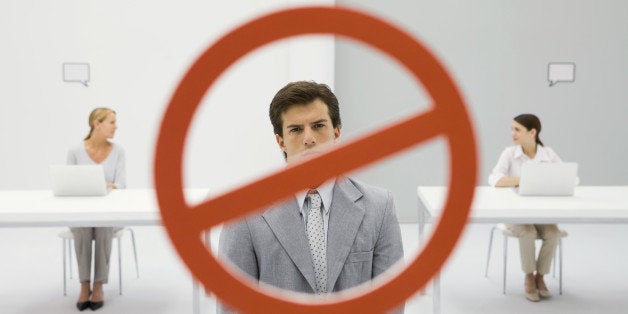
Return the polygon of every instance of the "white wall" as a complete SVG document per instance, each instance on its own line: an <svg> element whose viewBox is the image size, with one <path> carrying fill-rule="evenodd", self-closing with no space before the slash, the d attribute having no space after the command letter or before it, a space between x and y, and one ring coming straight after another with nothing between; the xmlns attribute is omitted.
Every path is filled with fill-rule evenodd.
<svg viewBox="0 0 628 314"><path fill-rule="evenodd" d="M626 120L628 99L626 84L628 80L628 1L544 1L540 0L520 1L482 0L407 1L341 0L338 4L360 8L394 22L418 38L435 53L456 81L466 100L476 129L479 153L478 184L486 185L488 176L504 147L512 144L509 128L513 117L524 112L537 113L543 125L541 139L565 160L579 162L579 176L583 185L628 185L628 152ZM336 46L336 87L343 106L344 127L350 129L367 129L400 116L425 109L432 102L399 65L377 53L340 39ZM443 142L436 141L380 166L370 168L358 175L361 179L388 187L395 195L401 221L416 221L416 185L447 185L449 158ZM547 63L554 61L576 62L576 79L574 83L560 83L550 88L547 79Z"/></svg>
<svg viewBox="0 0 628 314"><path fill-rule="evenodd" d="M238 25L264 13L299 4L300 1L275 0L255 1L127 1L119 0L97 1L28 1L12 0L0 2L0 36L2 43L0 54L0 189L24 189L45 188L49 186L48 165L65 163L67 148L79 144L88 131L87 118L90 111L96 106L106 106L117 110L119 126L114 141L126 148L128 187L133 188L152 187L153 151L161 118L176 85L196 57L221 35ZM215 192L282 165L282 156L275 143L267 112L270 101L275 92L289 81L305 79L326 82L333 87L333 39L329 37L311 37L307 36L272 44L251 53L230 69L207 94L192 125L186 148L184 178L187 187L209 187ZM91 80L88 87L62 81L62 62L89 62L91 66ZM322 0L315 3L334 3L328 0Z"/></svg>
<svg viewBox="0 0 628 314"><path fill-rule="evenodd" d="M129 187L151 187L153 150L162 113L180 77L198 55L227 30L265 12L312 1L249 0L235 1L82 1L8 0L0 1L0 189L48 188L48 165L64 163L67 149L79 143L87 131L87 115L96 105L116 108L120 125L115 140L124 146L127 153ZM479 183L483 185L502 148L511 143L508 130L511 117L522 112L535 112L541 117L544 127L542 138L566 160L579 162L581 184L627 184L628 130L623 125L627 113L628 94L624 85L628 82L628 1L530 1L507 3L497 0L471 1L384 1L362 0L337 3L366 10L397 23L427 44L438 55L458 83L469 104L471 115L476 125L480 152ZM256 50L233 67L208 94L194 121L186 146L185 183L192 187L209 187L218 192L284 164L275 145L266 109L274 92L289 80L312 79L333 85L341 103L344 140L429 105L429 99L394 61L342 39L334 44L330 37L312 42L302 37ZM395 194L401 221L416 219L416 199L413 187L419 184L446 184L448 155L441 139L358 174L359 178L391 189ZM576 82L548 87L545 70L549 61L576 61ZM62 62L90 62L92 74L90 86L61 82Z"/></svg>

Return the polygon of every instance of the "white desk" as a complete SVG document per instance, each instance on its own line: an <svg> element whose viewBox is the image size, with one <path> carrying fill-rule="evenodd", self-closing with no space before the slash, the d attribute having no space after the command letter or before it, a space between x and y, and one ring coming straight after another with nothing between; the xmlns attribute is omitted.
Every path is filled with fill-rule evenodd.
<svg viewBox="0 0 628 314"><path fill-rule="evenodd" d="M519 224L568 223L585 223L589 224L600 223L628 223L628 186L577 186L573 196L519 196L513 188L497 188L482 186L476 188L469 218L469 223L515 223ZM428 187L420 186L416 189L419 200L419 242L422 238L425 223L436 221L444 204L447 191L447 187L437 186ZM434 313L440 312L439 278L437 274L434 279Z"/></svg>
<svg viewBox="0 0 628 314"><path fill-rule="evenodd" d="M94 227L105 226L162 225L154 189L123 189L121 190L113 190L105 196L81 197L55 197L50 190L8 190L0 191L0 227L44 227L67 226L75 227L88 226ZM197 201L207 196L207 189L186 189L185 193L188 200Z"/></svg>
<svg viewBox="0 0 628 314"><path fill-rule="evenodd" d="M120 190L113 190L105 196L81 197L55 197L50 190L8 190L0 191L0 227L84 227L148 225L161 226L161 219L154 189L122 189ZM185 193L187 202L196 202L206 198L209 189L185 189ZM198 283L194 282L193 287L193 313L198 313L200 300ZM205 240L209 242L208 233Z"/></svg>
<svg viewBox="0 0 628 314"><path fill-rule="evenodd" d="M580 186L576 188L573 196L519 196L513 188L497 188L482 186L476 188L469 219L470 223L611 223L628 223L628 186ZM417 187L417 193L424 206L423 211L427 218L426 222L437 217L442 209L446 194L446 187Z"/></svg>

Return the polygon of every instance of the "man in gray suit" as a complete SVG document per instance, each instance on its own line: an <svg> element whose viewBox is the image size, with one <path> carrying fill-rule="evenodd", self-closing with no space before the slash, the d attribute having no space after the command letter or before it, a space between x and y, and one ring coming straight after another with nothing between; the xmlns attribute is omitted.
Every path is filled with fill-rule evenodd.
<svg viewBox="0 0 628 314"><path fill-rule="evenodd" d="M219 253L255 280L283 289L297 292L322 294L344 290L369 281L384 272L404 256L399 225L397 220L391 192L347 178L339 177L297 194L290 200L224 228L220 236ZM296 162L307 156L318 154L336 143L340 135L341 124L338 101L327 85L301 81L288 84L277 93L270 104L269 116L274 128L277 143L284 153L287 163Z"/></svg>

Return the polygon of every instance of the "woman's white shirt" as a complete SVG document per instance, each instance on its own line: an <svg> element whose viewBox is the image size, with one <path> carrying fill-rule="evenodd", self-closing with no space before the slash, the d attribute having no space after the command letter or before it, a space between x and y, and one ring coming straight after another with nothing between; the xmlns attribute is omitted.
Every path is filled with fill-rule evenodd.
<svg viewBox="0 0 628 314"><path fill-rule="evenodd" d="M534 158L530 159L526 154L524 154L521 145L507 147L501 154L496 166L493 169L488 179L489 185L494 187L502 177L521 177L521 167L525 162L544 163L552 163L563 162L560 158L551 148L537 145L537 152Z"/></svg>

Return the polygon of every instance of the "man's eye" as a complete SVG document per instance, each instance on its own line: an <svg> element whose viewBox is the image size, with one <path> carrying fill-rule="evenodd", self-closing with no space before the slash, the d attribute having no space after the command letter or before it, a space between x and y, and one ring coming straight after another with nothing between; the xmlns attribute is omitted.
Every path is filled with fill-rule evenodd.
<svg viewBox="0 0 628 314"><path fill-rule="evenodd" d="M321 128L325 126L326 125L322 123L318 123L313 126L315 129Z"/></svg>
<svg viewBox="0 0 628 314"><path fill-rule="evenodd" d="M296 127L292 128L290 128L289 131L291 133L296 133L300 131L300 128Z"/></svg>

